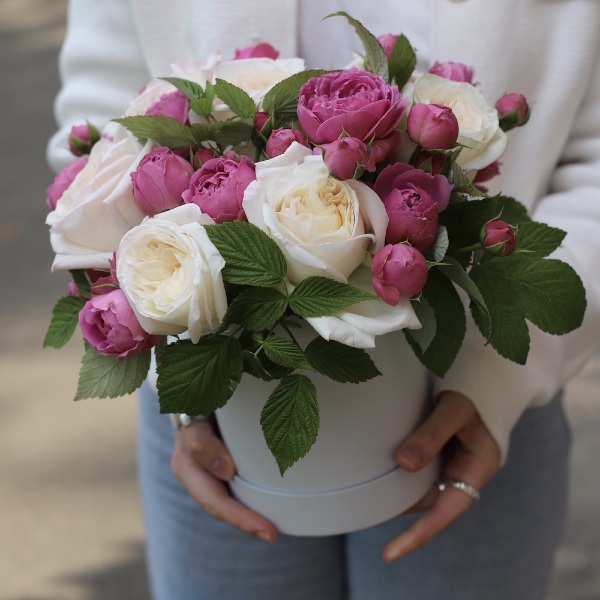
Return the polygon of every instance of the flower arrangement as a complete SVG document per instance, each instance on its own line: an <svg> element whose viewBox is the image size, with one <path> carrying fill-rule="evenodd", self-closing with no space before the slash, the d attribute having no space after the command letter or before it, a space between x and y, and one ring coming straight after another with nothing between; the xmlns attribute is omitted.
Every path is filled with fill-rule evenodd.
<svg viewBox="0 0 600 600"><path fill-rule="evenodd" d="M346 13L340 12L357 31L366 53L343 71L305 70L302 59L282 60L268 43L238 51L234 60L224 62L217 52L206 61L174 66L171 76L150 82L123 114L100 133L90 124L75 127L70 148L78 158L48 187L49 222L56 269L69 269L73 279L67 295L57 302L44 345L62 348L79 324L86 344L75 399L124 396L140 386L149 372L152 348L156 354L160 411L208 414L225 405L245 374L277 383L260 416L265 437L282 473L308 452L318 435L318 401L310 373L315 371L339 382L361 383L379 374L366 349L375 347L377 336L402 329L414 353L429 370L442 377L456 358L466 331L465 299L483 338L505 358L523 364L530 348L526 320L551 334L563 334L580 326L585 308L585 291L579 278L569 265L548 257L563 241L563 231L532 221L514 198L488 195L483 184L498 173L509 129L526 124L530 110L523 95L509 93L491 107L475 82L472 68L456 63L436 63L426 74L415 73L416 57L405 35L377 38ZM305 348L296 340L295 329L310 326L317 334Z"/></svg>

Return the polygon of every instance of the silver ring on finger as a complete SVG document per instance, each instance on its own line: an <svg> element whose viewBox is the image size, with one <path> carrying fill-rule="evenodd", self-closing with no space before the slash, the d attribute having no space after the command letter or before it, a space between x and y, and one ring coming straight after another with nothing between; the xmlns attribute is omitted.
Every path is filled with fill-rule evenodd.
<svg viewBox="0 0 600 600"><path fill-rule="evenodd" d="M194 423L202 421L208 421L210 417L202 415L189 415L185 413L178 413L176 417L177 428L185 427L184 428L188 427Z"/></svg>
<svg viewBox="0 0 600 600"><path fill-rule="evenodd" d="M461 491L467 495L471 499L476 503L480 498L480 492L476 488L464 481L455 479L443 479L438 482L438 488L440 492L442 492L449 488L453 488Z"/></svg>

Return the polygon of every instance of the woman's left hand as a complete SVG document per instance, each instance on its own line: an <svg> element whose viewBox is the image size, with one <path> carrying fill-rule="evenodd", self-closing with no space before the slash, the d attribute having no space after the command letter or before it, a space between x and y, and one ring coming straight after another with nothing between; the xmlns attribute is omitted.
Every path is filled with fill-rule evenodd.
<svg viewBox="0 0 600 600"><path fill-rule="evenodd" d="M419 471L444 451L441 480L450 479L464 482L478 490L496 475L500 462L500 450L492 435L483 423L471 401L460 393L447 391L440 394L437 405L425 422L402 443L396 452L396 459L402 469L412 472ZM387 544L383 552L383 560L391 562L418 549L452 524L472 506L474 500L461 490L449 487L440 493L437 486L408 511L428 510L425 514L404 532Z"/></svg>

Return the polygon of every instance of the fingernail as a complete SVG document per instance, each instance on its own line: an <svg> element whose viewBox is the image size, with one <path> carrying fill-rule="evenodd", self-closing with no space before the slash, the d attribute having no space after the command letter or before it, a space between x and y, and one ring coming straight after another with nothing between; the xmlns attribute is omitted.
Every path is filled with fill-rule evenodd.
<svg viewBox="0 0 600 600"><path fill-rule="evenodd" d="M411 469L416 469L422 464L423 458L423 454L419 448L411 445L403 449L399 457L400 466L404 468Z"/></svg>
<svg viewBox="0 0 600 600"><path fill-rule="evenodd" d="M268 543L272 543L273 541L272 537L269 533L262 531L256 534L259 538Z"/></svg>
<svg viewBox="0 0 600 600"><path fill-rule="evenodd" d="M405 534L405 535L395 540L394 540L393 544L385 548L383 554L383 559L386 563L390 563L396 560L404 555L409 547L412 540Z"/></svg>

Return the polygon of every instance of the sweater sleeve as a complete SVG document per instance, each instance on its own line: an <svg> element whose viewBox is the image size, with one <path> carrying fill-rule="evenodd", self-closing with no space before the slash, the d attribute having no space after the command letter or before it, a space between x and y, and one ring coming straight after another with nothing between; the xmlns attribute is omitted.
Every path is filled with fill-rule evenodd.
<svg viewBox="0 0 600 600"><path fill-rule="evenodd" d="M68 136L72 126L88 121L101 129L112 118L119 116L142 86L150 80L139 41L131 6L128 0L70 0L67 18L67 30L59 61L59 71L62 87L55 101L54 112L59 129L50 140L47 149L47 156L50 166L57 172L74 158L68 150Z"/></svg>
<svg viewBox="0 0 600 600"><path fill-rule="evenodd" d="M484 346L484 339L470 319L467 335L456 362L443 379L437 379L434 385L436 393L446 390L458 391L470 398L475 405L482 419L500 446L504 462L508 452L510 432L526 408L544 405L551 400L574 375L578 373L594 352L598 350L600 339L600 278L597 270L600 263L600 62L596 61L595 75L590 82L588 91L573 123L570 135L560 161L551 178L547 195L538 202L533 212L533 218L566 231L567 235L562 245L553 256L569 263L581 277L586 288L587 308L583 326L565 336L551 336L530 325L531 347L526 365L520 366L501 357L489 346Z"/></svg>

